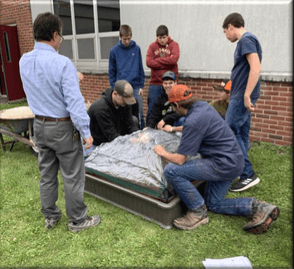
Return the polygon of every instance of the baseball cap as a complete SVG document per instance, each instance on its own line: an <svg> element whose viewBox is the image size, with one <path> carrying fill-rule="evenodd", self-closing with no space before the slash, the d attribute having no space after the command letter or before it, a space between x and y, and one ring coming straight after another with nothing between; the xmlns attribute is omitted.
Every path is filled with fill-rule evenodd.
<svg viewBox="0 0 294 269"><path fill-rule="evenodd" d="M129 83L125 80L119 80L115 83L114 88L114 90L121 96L122 96L127 105L132 105L136 103L136 99L134 97L133 89L130 83Z"/></svg>
<svg viewBox="0 0 294 269"><path fill-rule="evenodd" d="M216 90L222 91L225 91L229 93L231 90L231 84L232 84L231 80L227 79L223 80L219 86L214 86L212 87Z"/></svg>
<svg viewBox="0 0 294 269"><path fill-rule="evenodd" d="M172 103L182 101L187 99L193 96L193 94L190 89L190 88L185 85L177 84L179 85L174 86L171 90L169 94L169 99L168 103Z"/></svg>
<svg viewBox="0 0 294 269"><path fill-rule="evenodd" d="M170 71L168 71L164 73L161 79L163 80L166 79L170 79L175 81L177 78L174 72Z"/></svg>

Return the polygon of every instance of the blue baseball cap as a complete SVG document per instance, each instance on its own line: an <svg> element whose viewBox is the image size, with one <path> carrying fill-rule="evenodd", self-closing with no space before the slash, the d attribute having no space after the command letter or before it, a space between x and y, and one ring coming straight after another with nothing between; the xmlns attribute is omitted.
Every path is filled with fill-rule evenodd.
<svg viewBox="0 0 294 269"><path fill-rule="evenodd" d="M164 73L161 79L163 80L170 79L174 81L176 81L177 78L174 72L170 71L168 71Z"/></svg>

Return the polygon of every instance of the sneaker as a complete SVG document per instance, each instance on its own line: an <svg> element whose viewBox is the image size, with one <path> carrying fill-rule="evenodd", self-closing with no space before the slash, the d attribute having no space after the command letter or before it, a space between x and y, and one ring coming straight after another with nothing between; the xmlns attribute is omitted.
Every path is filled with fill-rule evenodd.
<svg viewBox="0 0 294 269"><path fill-rule="evenodd" d="M184 217L175 219L173 223L176 228L187 230L192 230L201 225L209 222L208 214L207 213L207 209L205 205L204 205L194 210L188 210L187 214Z"/></svg>
<svg viewBox="0 0 294 269"><path fill-rule="evenodd" d="M274 221L278 218L280 211L278 207L274 205L267 203L263 201L257 201L257 206L254 207L252 204L252 210L254 214L253 217L253 221L249 222L244 226L244 230L255 234L260 234L266 232L270 227L273 222Z"/></svg>
<svg viewBox="0 0 294 269"><path fill-rule="evenodd" d="M233 192L239 192L247 189L253 186L258 184L260 181L260 180L255 173L249 178L245 179L239 179L237 183L236 183L232 186L231 186L229 190Z"/></svg>
<svg viewBox="0 0 294 269"><path fill-rule="evenodd" d="M69 229L73 232L79 232L81 230L96 226L100 223L101 220L99 215L95 215L91 217L87 216L86 220L83 222L79 224L75 224L72 222L68 223L68 225Z"/></svg>
<svg viewBox="0 0 294 269"><path fill-rule="evenodd" d="M61 217L61 213L58 217L54 218L45 218L45 227L49 229L54 227L58 222Z"/></svg>

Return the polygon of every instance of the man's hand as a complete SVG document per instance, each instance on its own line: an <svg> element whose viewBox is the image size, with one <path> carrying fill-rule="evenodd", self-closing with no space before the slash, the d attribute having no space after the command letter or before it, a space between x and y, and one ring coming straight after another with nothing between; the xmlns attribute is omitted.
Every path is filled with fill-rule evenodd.
<svg viewBox="0 0 294 269"><path fill-rule="evenodd" d="M153 149L155 153L164 158L170 162L180 165L182 165L186 160L187 155L184 155L176 153L171 153L165 150L163 146L159 145L156 145Z"/></svg>
<svg viewBox="0 0 294 269"><path fill-rule="evenodd" d="M157 124L157 128L158 130L162 130L164 125L165 125L165 122L163 120L159 120L161 121Z"/></svg>
<svg viewBox="0 0 294 269"><path fill-rule="evenodd" d="M83 74L78 71L77 70L77 75L80 83L83 79L84 77L84 75Z"/></svg>
<svg viewBox="0 0 294 269"><path fill-rule="evenodd" d="M140 88L138 94L142 96L143 96L143 88Z"/></svg>
<svg viewBox="0 0 294 269"><path fill-rule="evenodd" d="M162 128L163 131L168 132L172 132L172 126L167 124Z"/></svg>
<svg viewBox="0 0 294 269"><path fill-rule="evenodd" d="M163 146L159 145L156 145L153 149L155 153L159 155L159 156L163 156L163 155L166 151Z"/></svg>
<svg viewBox="0 0 294 269"><path fill-rule="evenodd" d="M251 102L251 98L248 96L244 96L244 105L247 109L247 110L251 112L255 110L254 106Z"/></svg>
<svg viewBox="0 0 294 269"><path fill-rule="evenodd" d="M93 142L93 137L91 136L88 138L84 138L83 141L84 146L85 144L84 148L87 149L88 149L92 146Z"/></svg>

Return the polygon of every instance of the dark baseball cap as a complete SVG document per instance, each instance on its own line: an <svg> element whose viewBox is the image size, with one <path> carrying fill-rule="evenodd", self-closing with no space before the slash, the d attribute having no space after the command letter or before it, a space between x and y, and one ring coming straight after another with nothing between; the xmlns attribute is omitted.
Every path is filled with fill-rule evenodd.
<svg viewBox="0 0 294 269"><path fill-rule="evenodd" d="M177 78L174 72L170 71L168 71L164 73L161 79L164 80L169 79L175 81Z"/></svg>
<svg viewBox="0 0 294 269"><path fill-rule="evenodd" d="M132 105L136 103L136 101L134 97L133 89L130 83L129 83L125 80L118 80L115 84L114 89L119 95L123 97L124 101L129 105Z"/></svg>

